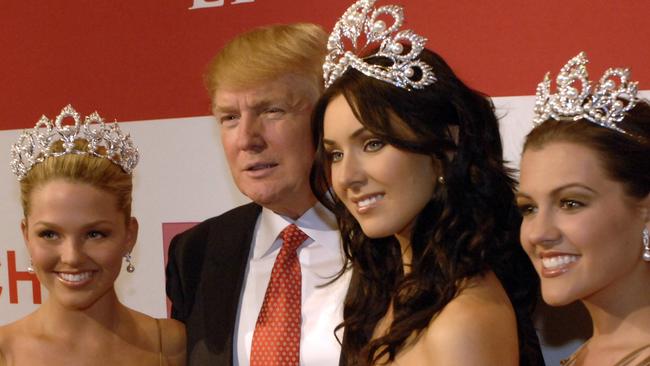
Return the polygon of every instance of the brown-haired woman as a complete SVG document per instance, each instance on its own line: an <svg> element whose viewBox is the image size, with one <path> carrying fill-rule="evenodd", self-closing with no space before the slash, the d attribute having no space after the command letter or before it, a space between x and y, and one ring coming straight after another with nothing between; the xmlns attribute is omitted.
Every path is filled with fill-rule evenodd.
<svg viewBox="0 0 650 366"><path fill-rule="evenodd" d="M539 365L543 363L530 316L536 300L536 278L532 266L517 241L519 219L514 202L513 181L503 163L498 124L490 100L463 84L440 56L424 48L424 41L412 32L397 29L402 23L401 7L372 8L374 1L360 0L350 7L335 26L329 42L330 53L324 66L327 89L316 106L312 123L317 156L312 178L312 186L320 200L338 216L345 252L353 270L353 278L344 310L342 353L349 365ZM348 52L345 44L362 45L362 39L353 36L359 32L382 45L371 50L371 55ZM389 14L394 20L384 21Z"/></svg>
<svg viewBox="0 0 650 366"><path fill-rule="evenodd" d="M527 137L522 156L520 181L517 202L522 214L521 241L540 275L543 299L550 305L561 306L579 300L584 304L592 318L593 336L562 365L650 365L650 104L636 97L636 84L627 80L629 71L625 69L610 69L600 82L587 89L586 56L582 53L568 62L558 77L559 93L550 95L550 80L545 80L538 88L536 111L536 126Z"/></svg>

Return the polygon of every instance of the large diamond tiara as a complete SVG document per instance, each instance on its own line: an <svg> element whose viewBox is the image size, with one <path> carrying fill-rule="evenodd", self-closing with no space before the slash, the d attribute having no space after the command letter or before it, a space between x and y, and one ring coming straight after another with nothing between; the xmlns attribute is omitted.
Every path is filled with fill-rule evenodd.
<svg viewBox="0 0 650 366"><path fill-rule="evenodd" d="M562 120L575 120L584 119L599 125L623 133L628 133L617 125L623 120L625 113L634 107L639 99L637 97L637 82L628 81L630 70L623 68L611 68L606 71L594 89L588 79L588 73L586 67L588 61L585 53L581 52L570 60L562 68L556 79L558 93L550 94L551 81L547 72L544 79L537 87L533 124L538 125L549 119ZM615 79L619 80L618 85Z"/></svg>
<svg viewBox="0 0 650 366"><path fill-rule="evenodd" d="M347 68L351 67L370 77L375 78L405 89L420 89L436 81L431 66L416 58L424 48L427 39L409 30L396 31L402 26L404 19L402 7L395 5L386 5L376 9L372 8L376 0L359 0L349 7L335 25L327 44L328 52L323 68L324 73L325 87L328 87L345 72ZM373 65L365 62L360 56L383 56L393 63L389 66ZM363 55L363 51L381 41L377 52L371 55ZM394 23L388 27L384 20L378 19L382 16L392 17ZM344 43L345 37L351 42L353 50L346 50ZM362 47L358 44L361 35L365 36L365 42ZM410 46L410 51L404 54L405 44Z"/></svg>
<svg viewBox="0 0 650 366"><path fill-rule="evenodd" d="M52 122L44 114L31 130L24 130L11 149L11 169L21 182L35 164L42 162L49 157L56 157L68 154L90 155L105 158L118 165L127 173L131 174L139 159L139 154L129 135L122 132L116 122L106 124L96 111L85 118L83 123L79 114L68 104ZM87 146L83 150L79 150L74 143L79 141L85 141ZM70 117L74 120L74 124L64 125L63 120ZM54 145L60 145L61 149L53 149Z"/></svg>

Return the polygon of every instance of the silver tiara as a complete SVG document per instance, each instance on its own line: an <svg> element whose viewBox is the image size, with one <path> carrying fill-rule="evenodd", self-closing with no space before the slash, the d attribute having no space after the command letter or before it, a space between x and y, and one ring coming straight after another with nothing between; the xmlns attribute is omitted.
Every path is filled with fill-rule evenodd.
<svg viewBox="0 0 650 366"><path fill-rule="evenodd" d="M436 81L431 66L416 58L424 48L427 39L409 30L397 31L402 26L404 18L402 7L395 5L386 5L373 10L374 0L359 0L347 9L343 15L335 25L327 44L328 52L323 68L324 73L325 87L328 87L346 71L349 66L356 69L366 75L392 84L398 87L406 89L420 89ZM389 66L373 65L365 62L360 56L372 46L380 42L377 52L366 57L374 56L385 57L393 63ZM384 20L378 19L382 16L392 17L393 22L389 27ZM344 43L346 38L352 43L352 50L346 50ZM359 37L365 35L365 42L361 47ZM410 50L404 54L406 46L410 46Z"/></svg>
<svg viewBox="0 0 650 366"><path fill-rule="evenodd" d="M49 157L56 157L68 154L90 155L105 158L120 166L126 173L131 174L139 159L139 154L129 135L122 132L116 122L106 124L96 111L82 121L80 116L71 105L66 105L54 121L50 121L46 116L42 116L33 129L23 131L16 143L12 146L10 167L20 182L24 178L35 164L42 162ZM75 142L80 140L87 141L87 146L84 150L80 150L75 147ZM60 142L63 149L59 152L52 149L53 145ZM63 120L68 117L74 119L74 124L64 125Z"/></svg>
<svg viewBox="0 0 650 366"><path fill-rule="evenodd" d="M550 94L551 81L547 72L544 79L537 87L533 124L538 125L549 119L562 120L573 120L586 119L601 126L626 134L628 134L616 124L623 120L625 113L634 107L637 102L637 82L628 82L629 69L617 68L610 68L603 75L594 90L588 78L586 66L588 62L585 52L581 52L570 60L562 68L556 79L558 94Z"/></svg>

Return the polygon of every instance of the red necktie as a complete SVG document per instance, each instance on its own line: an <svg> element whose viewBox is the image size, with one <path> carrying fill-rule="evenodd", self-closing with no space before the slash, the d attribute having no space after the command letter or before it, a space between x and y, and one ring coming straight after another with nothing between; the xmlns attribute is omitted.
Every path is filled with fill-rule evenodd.
<svg viewBox="0 0 650 366"><path fill-rule="evenodd" d="M282 231L281 236L283 243L272 270L270 279L254 331L251 354L251 366L299 366L300 354L301 316L301 270L297 254L297 249L308 236L292 223Z"/></svg>

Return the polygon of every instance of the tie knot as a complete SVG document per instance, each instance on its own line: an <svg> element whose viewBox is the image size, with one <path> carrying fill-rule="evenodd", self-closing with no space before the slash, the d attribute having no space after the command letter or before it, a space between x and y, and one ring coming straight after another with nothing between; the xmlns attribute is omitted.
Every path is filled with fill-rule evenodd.
<svg viewBox="0 0 650 366"><path fill-rule="evenodd" d="M283 241L283 246L290 250L294 251L309 237L305 233L298 228L295 224L289 224L281 233L281 237Z"/></svg>

